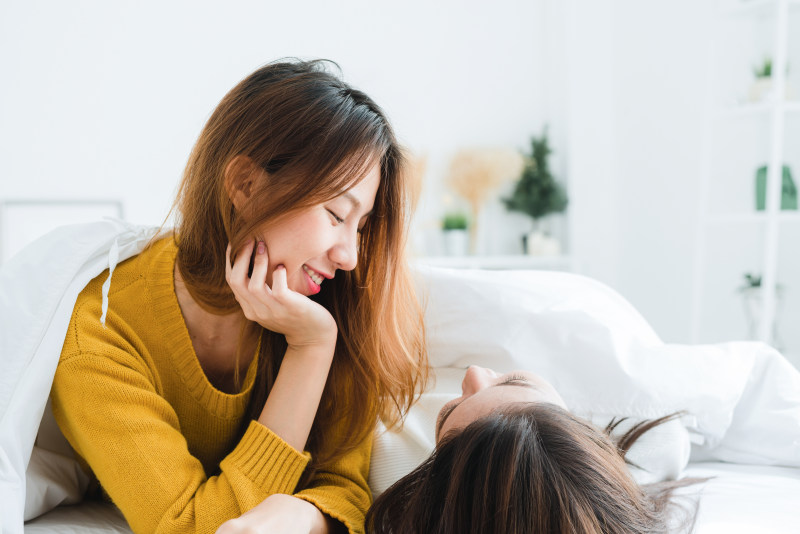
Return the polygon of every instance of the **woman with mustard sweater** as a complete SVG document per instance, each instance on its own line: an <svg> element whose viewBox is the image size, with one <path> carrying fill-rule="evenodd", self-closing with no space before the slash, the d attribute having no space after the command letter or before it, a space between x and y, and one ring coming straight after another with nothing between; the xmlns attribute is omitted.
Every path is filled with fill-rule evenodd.
<svg viewBox="0 0 800 534"><path fill-rule="evenodd" d="M367 479L373 429L378 418L397 423L426 382L427 368L421 312L411 285L404 254L408 205L402 151L382 110L368 97L325 70L326 63L294 61L272 63L251 74L228 93L209 119L191 154L175 204L179 219L173 232L156 238L141 254L119 265L110 279L106 324L100 322L107 271L88 284L77 299L51 392L56 420L88 472L97 480L97 493L117 504L134 532L271 532L290 533L363 532L365 514L371 500Z"/></svg>

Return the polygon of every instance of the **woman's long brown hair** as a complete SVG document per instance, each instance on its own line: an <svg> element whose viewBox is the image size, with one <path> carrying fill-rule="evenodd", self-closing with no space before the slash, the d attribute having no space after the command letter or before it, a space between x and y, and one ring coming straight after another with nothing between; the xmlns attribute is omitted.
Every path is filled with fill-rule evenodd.
<svg viewBox="0 0 800 534"><path fill-rule="evenodd" d="M413 290L405 256L409 214L404 154L383 111L365 94L351 87L325 69L329 62L289 60L265 65L243 80L223 98L204 128L189 158L176 202L179 218L176 228L178 270L193 298L206 310L220 314L240 309L225 279L225 252L229 241L234 251L284 216L330 200L359 181L376 162L380 165L380 183L371 216L360 234L357 266L354 271L337 273L314 299L327 308L335 319L339 333L333 363L307 446L313 454L313 468L334 461L369 437L379 416L394 426L424 388L428 375L421 308ZM260 414L286 351L285 336L259 328L261 338L258 372L243 428ZM235 210L224 183L226 166L237 156L245 156L264 170L267 178L254 185L246 208Z"/></svg>
<svg viewBox="0 0 800 534"><path fill-rule="evenodd" d="M475 421L457 433L446 436L427 460L377 498L367 516L367 532L371 534L565 534L636 534L666 532L667 526L691 529L695 510L675 505L671 498L676 488L696 483L697 478L639 486L629 474L624 457L625 452L643 433L678 416L674 414L635 426L615 442L609 435L614 422L604 432L553 403L511 404Z"/></svg>

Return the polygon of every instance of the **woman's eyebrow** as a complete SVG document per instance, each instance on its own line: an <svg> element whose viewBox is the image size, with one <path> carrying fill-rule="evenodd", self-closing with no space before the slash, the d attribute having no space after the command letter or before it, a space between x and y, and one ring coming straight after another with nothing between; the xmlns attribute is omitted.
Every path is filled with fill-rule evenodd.
<svg viewBox="0 0 800 534"><path fill-rule="evenodd" d="M348 191L346 191L341 194L350 201L357 210L361 207L361 203L353 194Z"/></svg>
<svg viewBox="0 0 800 534"><path fill-rule="evenodd" d="M356 211L360 209L362 205L360 201L351 193L348 191L344 191L341 195L345 198L351 203ZM371 209L368 213L364 214L363 218L371 215L373 211Z"/></svg>

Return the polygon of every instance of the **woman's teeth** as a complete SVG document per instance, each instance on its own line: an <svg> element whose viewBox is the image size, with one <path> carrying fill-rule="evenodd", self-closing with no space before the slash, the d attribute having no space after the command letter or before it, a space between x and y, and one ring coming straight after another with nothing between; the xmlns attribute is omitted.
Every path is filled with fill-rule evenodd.
<svg viewBox="0 0 800 534"><path fill-rule="evenodd" d="M316 273L316 272L307 267L308 266L302 265L303 269L316 284L320 286L324 279L324 278Z"/></svg>

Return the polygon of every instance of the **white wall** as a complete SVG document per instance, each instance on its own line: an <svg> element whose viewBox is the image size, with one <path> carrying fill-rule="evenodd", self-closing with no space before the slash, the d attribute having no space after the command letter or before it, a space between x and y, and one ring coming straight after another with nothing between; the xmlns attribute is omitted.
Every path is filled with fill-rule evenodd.
<svg viewBox="0 0 800 534"><path fill-rule="evenodd" d="M405 144L429 157L429 172L415 224L415 246L420 253L436 253L443 192L441 179L452 151L465 146L501 146L527 148L529 138L548 121L555 151L551 162L556 175L569 181L570 200L567 242L581 272L604 281L627 296L667 341L690 341L691 285L697 190L702 164L707 49L713 0L545 0L372 2L351 0L339 2L164 2L149 0L133 3L99 0L77 2L6 0L0 4L0 198L122 198L128 220L158 224L167 212L189 150L209 113L228 89L260 64L282 56L327 57L340 62L347 80L369 93L388 112ZM530 224L524 216L506 213L496 199L485 210L481 247L483 253L517 252L519 236Z"/></svg>
<svg viewBox="0 0 800 534"><path fill-rule="evenodd" d="M634 0L618 0L615 7L619 23L615 32L615 54L619 82L616 89L617 129L620 195L622 241L619 287L654 325L663 337L672 341L690 342L691 326L692 282L699 191L703 173L705 129L711 110L707 109L706 90L709 82L708 57L711 35L711 9L713 2L690 0L645 3Z"/></svg>
<svg viewBox="0 0 800 534"><path fill-rule="evenodd" d="M339 62L346 80L369 93L388 113L403 141L413 149L430 157L428 183L417 222L419 247L425 249L442 213L440 178L451 152L458 147L487 145L525 148L530 134L538 133L544 120L542 91L541 1L398 2L344 1L337 2L191 1L122 1L88 0L78 2L5 0L0 6L0 198L123 198L128 219L143 223L160 223L168 210L186 158L208 115L227 90L261 64L284 56L325 57ZM502 213L485 228L486 253L518 247L518 232L506 225L525 227L525 218Z"/></svg>
<svg viewBox="0 0 800 534"><path fill-rule="evenodd" d="M707 117L706 101L707 67L712 1L680 0L648 2L633 0L568 0L563 15L567 25L565 44L569 57L568 103L567 108L570 189L572 193L571 217L572 241L583 272L608 283L629 299L666 341L690 342L691 330L691 301L694 235L697 221L697 194L703 168L703 135Z"/></svg>
<svg viewBox="0 0 800 534"><path fill-rule="evenodd" d="M598 279L615 288L619 287L618 266L620 262L619 183L617 164L616 115L614 107L615 97L615 67L613 41L614 19L610 1L569 0L561 3L551 0L550 5L557 6L554 10L564 27L561 47L564 51L566 69L560 119L556 122L565 124L568 151L566 174L569 178L570 202L570 223L572 249L581 272Z"/></svg>

